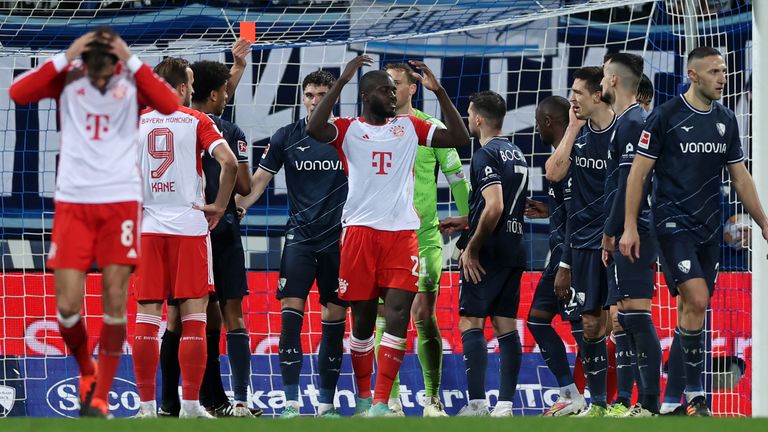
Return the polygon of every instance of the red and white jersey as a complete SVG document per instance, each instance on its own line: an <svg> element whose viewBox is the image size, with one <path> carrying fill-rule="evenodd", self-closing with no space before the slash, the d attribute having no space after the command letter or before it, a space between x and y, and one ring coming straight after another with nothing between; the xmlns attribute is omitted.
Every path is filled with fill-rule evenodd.
<svg viewBox="0 0 768 432"><path fill-rule="evenodd" d="M420 225L420 219L413 205L414 183L414 166L418 145L430 146L433 135L436 129L435 125L410 115L405 115L389 119L384 125L371 125L361 118L337 118L333 123L337 130L336 138L331 142L337 149L348 177L348 194L342 214L342 226L365 226L384 231L417 230Z"/></svg>
<svg viewBox="0 0 768 432"><path fill-rule="evenodd" d="M11 97L18 104L27 104L46 98L57 98L61 143L54 199L58 201L76 203L108 203L141 200L141 176L137 165L138 130L137 123L140 106L150 105L164 112L172 112L178 107L178 98L173 90L134 55L126 64L118 63L115 73L109 82L104 93L92 85L80 60L69 63L63 53L55 56L35 69L19 76L10 88Z"/></svg>
<svg viewBox="0 0 768 432"><path fill-rule="evenodd" d="M212 120L207 115L189 108L181 107L171 115L165 115L153 110L146 110L141 114L139 133L141 145L139 159L144 180L142 233L150 233L187 236L204 236L208 234L208 224L203 212L193 208L193 203L200 206L205 205L201 152L206 151L212 154L215 147L226 142Z"/></svg>

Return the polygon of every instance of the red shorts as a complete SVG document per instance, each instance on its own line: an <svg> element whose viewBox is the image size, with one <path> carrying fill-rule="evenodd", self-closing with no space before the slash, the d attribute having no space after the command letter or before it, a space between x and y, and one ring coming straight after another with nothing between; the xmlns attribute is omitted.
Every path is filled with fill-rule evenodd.
<svg viewBox="0 0 768 432"><path fill-rule="evenodd" d="M96 260L98 268L103 268L109 265L136 265L139 258L140 234L139 230L141 206L138 202L127 202L88 204L57 202L55 208L52 236L47 265L51 269L72 269L86 272Z"/></svg>
<svg viewBox="0 0 768 432"><path fill-rule="evenodd" d="M344 228L341 238L341 253L339 275L339 298L346 301L368 300L380 297L382 288L390 288L413 292L418 292L419 259L417 235L415 231L384 231L362 226L349 226Z"/></svg>
<svg viewBox="0 0 768 432"><path fill-rule="evenodd" d="M145 234L142 240L142 256L136 272L135 289L135 295L138 301L164 301L171 297L175 299L189 299L202 298L214 291L211 267L211 256L209 240L207 236L193 237L167 235Z"/></svg>

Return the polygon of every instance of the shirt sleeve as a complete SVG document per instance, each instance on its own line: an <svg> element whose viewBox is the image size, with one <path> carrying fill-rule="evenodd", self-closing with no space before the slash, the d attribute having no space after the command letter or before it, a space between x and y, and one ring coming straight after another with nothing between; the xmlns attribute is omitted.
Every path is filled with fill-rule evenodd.
<svg viewBox="0 0 768 432"><path fill-rule="evenodd" d="M477 151L472 159L473 171L475 176L473 184L477 184L477 193L481 193L487 187L494 184L501 184L501 179L500 168L497 160L484 148Z"/></svg>
<svg viewBox="0 0 768 432"><path fill-rule="evenodd" d="M640 134L635 149L636 153L652 159L657 159L661 153L663 143L661 139L662 127L662 117L661 110L658 108L652 112L646 121Z"/></svg>
<svg viewBox="0 0 768 432"><path fill-rule="evenodd" d="M639 144L639 138L644 130L644 124L637 121L634 121L624 124L621 130L617 130L617 135L615 141L620 155L617 170L617 188L607 217L604 231L607 236L615 237L621 235L623 231L625 216L625 206L627 179L637 150L636 144Z"/></svg>
<svg viewBox="0 0 768 432"><path fill-rule="evenodd" d="M66 73L69 69L69 64L64 53L59 53L34 69L23 74L15 78L9 89L9 96L16 104L23 105L33 103L46 98L58 98L64 87L66 77Z"/></svg>
<svg viewBox="0 0 768 432"><path fill-rule="evenodd" d="M285 146L285 141L287 138L287 128L284 127L279 129L270 139L269 143L265 149L260 162L259 167L272 174L275 174L282 168L284 160L282 151Z"/></svg>
<svg viewBox="0 0 768 432"><path fill-rule="evenodd" d="M726 162L728 165L738 163L744 160L744 154L743 152L738 124L734 115L732 115L728 130L729 138L726 144L727 145Z"/></svg>
<svg viewBox="0 0 768 432"><path fill-rule="evenodd" d="M206 115L200 114L198 117L197 134L198 148L207 151L212 157L215 147L221 144L227 144L215 123Z"/></svg>
<svg viewBox="0 0 768 432"><path fill-rule="evenodd" d="M409 114L409 118L414 126L419 141L418 144L420 145L427 146L431 146L433 136L435 131L438 127L437 125L424 120Z"/></svg>
<svg viewBox="0 0 768 432"><path fill-rule="evenodd" d="M467 215L469 211L468 199L470 190L469 185L463 171L463 165L456 149L450 148L433 148L434 152L441 170L446 178L450 186L452 194L460 215Z"/></svg>
<svg viewBox="0 0 768 432"><path fill-rule="evenodd" d="M354 119L345 117L339 117L331 120L331 124L336 128L336 137L329 143L338 149L341 149L348 129Z"/></svg>
<svg viewBox="0 0 768 432"><path fill-rule="evenodd" d="M238 126L233 123L230 123L234 130L232 140L233 141L230 145L237 159L238 163L249 163L248 155L249 147L244 131Z"/></svg>

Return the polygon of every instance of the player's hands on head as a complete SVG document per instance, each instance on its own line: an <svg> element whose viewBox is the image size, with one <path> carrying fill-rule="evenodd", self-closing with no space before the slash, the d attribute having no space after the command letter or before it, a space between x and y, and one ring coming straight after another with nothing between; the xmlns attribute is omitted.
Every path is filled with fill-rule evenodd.
<svg viewBox="0 0 768 432"><path fill-rule="evenodd" d="M571 272L569 268L559 267L555 278L554 287L554 291L557 298L561 301L568 301L570 297L571 283Z"/></svg>
<svg viewBox="0 0 768 432"><path fill-rule="evenodd" d="M349 82L353 78L360 68L365 66L369 66L373 64L373 60L370 56L366 55L359 55L351 60L346 66L339 79L344 82Z"/></svg>
<svg viewBox="0 0 768 432"><path fill-rule="evenodd" d="M433 92L437 92L441 87L441 85L435 76L429 68L424 62L416 60L410 60L409 63L412 67L422 71L422 75L413 71L412 75L414 78L421 82L424 87Z"/></svg>
<svg viewBox="0 0 768 432"><path fill-rule="evenodd" d="M251 46L253 42L247 39L238 38L236 42L232 46L231 51L233 55L235 65L241 67L245 67L247 64L247 60L248 56L251 51Z"/></svg>
<svg viewBox="0 0 768 432"><path fill-rule="evenodd" d="M438 228L442 234L449 235L463 230L466 228L468 220L466 216L459 217L448 217L440 221Z"/></svg>
<svg viewBox="0 0 768 432"><path fill-rule="evenodd" d="M619 248L623 256L627 257L631 262L635 262L635 259L639 259L640 255L640 242L639 235L636 228L625 228L625 229L619 244ZM765 231L763 231L764 235L765 237Z"/></svg>
<svg viewBox="0 0 768 432"><path fill-rule="evenodd" d="M615 237L603 234L601 246L602 254L602 261L605 267L608 267L613 260L613 253L615 249Z"/></svg>
<svg viewBox="0 0 768 432"><path fill-rule="evenodd" d="M569 109L569 126L573 126L579 128L583 127L587 122L586 120L580 119L576 116L573 106Z"/></svg>
<svg viewBox="0 0 768 432"><path fill-rule="evenodd" d="M477 284L482 281L482 276L486 274L485 269L479 264L479 252L470 242L459 258L459 266L464 272L464 276L468 278L473 283Z"/></svg>
<svg viewBox="0 0 768 432"><path fill-rule="evenodd" d="M549 216L549 210L548 205L542 202L528 198L526 201L526 206L523 215L531 219L545 218Z"/></svg>
<svg viewBox="0 0 768 432"><path fill-rule="evenodd" d="M225 212L226 208L216 206L215 203L212 203L201 206L193 203L193 208L201 211L205 214L208 224L209 231L214 229L218 224L220 220L223 216Z"/></svg>
<svg viewBox="0 0 768 432"><path fill-rule="evenodd" d="M110 43L111 49L111 53L118 57L119 60L123 61L127 61L131 58L132 54L126 43L120 36L117 36L112 39Z"/></svg>
<svg viewBox="0 0 768 432"><path fill-rule="evenodd" d="M95 40L95 32L88 32L78 38L70 45L65 54L66 55L66 59L70 62L76 59L88 50L88 45Z"/></svg>

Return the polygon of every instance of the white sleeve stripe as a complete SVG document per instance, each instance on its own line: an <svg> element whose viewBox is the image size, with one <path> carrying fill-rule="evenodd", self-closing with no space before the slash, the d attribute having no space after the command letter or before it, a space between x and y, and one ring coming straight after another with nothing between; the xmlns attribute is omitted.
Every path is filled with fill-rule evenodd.
<svg viewBox="0 0 768 432"><path fill-rule="evenodd" d="M127 60L126 65L131 72L135 74L141 67L143 63L138 57L135 53Z"/></svg>
<svg viewBox="0 0 768 432"><path fill-rule="evenodd" d="M733 160L727 161L728 166L729 165L741 162L745 160L745 158L746 157L742 156L740 158Z"/></svg>
<svg viewBox="0 0 768 432"><path fill-rule="evenodd" d="M632 162L622 162L624 163L619 163L618 167L625 166L631 166L632 164Z"/></svg>
<svg viewBox="0 0 768 432"><path fill-rule="evenodd" d="M66 57L66 53L59 53L51 58L51 60L57 72L61 72L69 63L69 62Z"/></svg>
<svg viewBox="0 0 768 432"><path fill-rule="evenodd" d="M481 192L486 188L492 185L497 184L501 184L501 181L492 181L494 182L490 182L482 186L480 189Z"/></svg>
<svg viewBox="0 0 768 432"><path fill-rule="evenodd" d="M648 158L654 159L654 160L658 159L658 156L656 156L646 153L641 150L637 150L637 153Z"/></svg>
<svg viewBox="0 0 768 432"><path fill-rule="evenodd" d="M216 147L222 144L228 145L228 144L223 138L219 138L221 139L218 139L208 146L207 150L210 155L213 156L213 152Z"/></svg>
<svg viewBox="0 0 768 432"><path fill-rule="evenodd" d="M427 135L426 143L425 145L429 147L433 146L432 145L432 142L433 136L436 130L437 130L437 126L433 124L432 124L429 131Z"/></svg>
<svg viewBox="0 0 768 432"><path fill-rule="evenodd" d="M272 169L267 167L260 163L258 167L265 170L266 171L272 174L277 174L278 171Z"/></svg>

